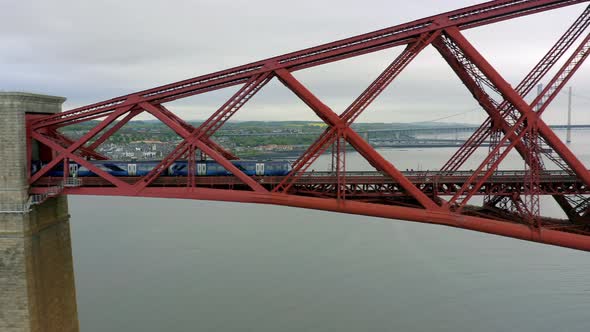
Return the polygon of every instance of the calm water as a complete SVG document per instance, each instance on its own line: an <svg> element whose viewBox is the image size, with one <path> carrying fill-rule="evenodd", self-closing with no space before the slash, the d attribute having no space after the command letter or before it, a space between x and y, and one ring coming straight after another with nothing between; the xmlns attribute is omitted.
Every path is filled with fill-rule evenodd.
<svg viewBox="0 0 590 332"><path fill-rule="evenodd" d="M590 331L590 254L468 231L400 221L273 206L181 200L70 196L71 223L80 326L82 331L448 331ZM419 150L383 150L384 154L402 169L439 167L450 149ZM586 163L590 165L590 149L583 146L588 134L576 133L572 147ZM346 161L360 169L365 167L357 155L351 154ZM547 214L557 214L557 210L549 202L544 207ZM522 163L513 158L507 164L522 167ZM316 167L323 168L327 160L321 160Z"/></svg>

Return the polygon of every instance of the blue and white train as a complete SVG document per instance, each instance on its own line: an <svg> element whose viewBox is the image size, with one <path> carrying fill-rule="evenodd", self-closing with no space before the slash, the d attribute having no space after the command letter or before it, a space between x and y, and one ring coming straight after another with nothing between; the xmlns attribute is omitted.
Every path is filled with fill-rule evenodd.
<svg viewBox="0 0 590 332"><path fill-rule="evenodd" d="M160 163L160 161L137 161L133 162L123 161L103 160L105 161L88 161L100 169L114 176L142 176L146 175ZM291 170L291 164L287 161L257 161L235 160L230 162L249 176L283 176L288 174ZM210 161L196 161L195 176L228 176L233 174L215 161ZM176 161L165 170L161 175L164 176L187 176L189 171L189 166L187 161ZM73 177L91 177L97 175L82 165L74 162L70 162L69 167L69 175ZM46 176L60 177L64 175L63 166L62 162L48 172ZM41 161L35 161L32 166L32 172L33 174L40 170L43 165Z"/></svg>

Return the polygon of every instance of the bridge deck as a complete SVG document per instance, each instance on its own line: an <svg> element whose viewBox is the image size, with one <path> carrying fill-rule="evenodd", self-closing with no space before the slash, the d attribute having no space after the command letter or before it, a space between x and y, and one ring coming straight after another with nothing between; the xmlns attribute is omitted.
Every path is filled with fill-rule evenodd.
<svg viewBox="0 0 590 332"><path fill-rule="evenodd" d="M404 194L404 190L399 186L396 180L377 172L362 172L347 172L345 178L347 190L352 200L355 196L365 197L369 195L391 195L400 196ZM408 179L423 191L432 195L452 195L466 183L471 175L471 171L456 171L451 174L434 171L409 171L403 173ZM545 194L553 194L576 193L581 194L590 193L589 189L576 177L564 171L544 171L540 177L540 184ZM515 188L520 189L524 184L525 172L516 170L498 171L486 181L482 187L475 194L482 195L491 193L508 195ZM292 193L320 193L324 195L335 193L337 178L333 172L310 172L299 178L292 188ZM195 186L221 189L248 190L241 180L233 176L195 176ZM163 176L156 179L150 186L155 187L185 187L187 183L187 176ZM87 187L109 187L113 185L105 179L98 177L80 177L78 186ZM41 192L45 187L60 185L64 179L60 177L42 177L35 185L32 191ZM253 176L252 178L270 190L283 180L284 176ZM117 177L127 183L133 184L142 179L138 176L133 177Z"/></svg>

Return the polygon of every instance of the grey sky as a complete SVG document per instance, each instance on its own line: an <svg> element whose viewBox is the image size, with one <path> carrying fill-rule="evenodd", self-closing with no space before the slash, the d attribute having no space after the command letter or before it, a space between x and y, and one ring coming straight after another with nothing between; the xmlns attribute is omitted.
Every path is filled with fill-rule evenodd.
<svg viewBox="0 0 590 332"><path fill-rule="evenodd" d="M0 89L38 92L68 97L67 109L296 50L355 35L473 4L479 1L437 1L433 0L391 1L367 0L363 1L305 0L294 2L262 0L136 1L0 0ZM421 121L477 109L477 104L437 53L430 47L416 59L359 120L392 122ZM519 81L582 11L585 4L466 31L465 34L513 86ZM294 74L338 113L345 108L402 49L398 48L299 72ZM317 118L289 91L274 80L235 117L239 120L311 120ZM187 119L203 119L236 90L227 89L170 104L171 109ZM584 112L590 105L590 64L585 63L572 82L578 97L574 98L574 122L590 124L590 115ZM563 123L565 119L565 94L544 115L548 123ZM484 116L482 111L474 111L447 121L476 122Z"/></svg>

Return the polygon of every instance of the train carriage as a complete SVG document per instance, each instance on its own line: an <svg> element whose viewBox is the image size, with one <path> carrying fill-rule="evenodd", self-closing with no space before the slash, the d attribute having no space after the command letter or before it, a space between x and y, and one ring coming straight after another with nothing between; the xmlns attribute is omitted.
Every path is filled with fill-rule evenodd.
<svg viewBox="0 0 590 332"><path fill-rule="evenodd" d="M106 160L104 161L88 161L98 168L111 175L119 177L132 176L145 176L158 165L161 161L138 161L134 162ZM261 161L235 160L231 163L249 176L283 176L288 174L291 170L291 164L287 161ZM233 174L215 161L196 161L195 176L229 176ZM161 175L164 176L187 176L189 171L189 166L187 161L176 161L165 170ZM74 162L70 162L68 172L70 177L92 177L97 175L84 166ZM64 177L63 163L60 163L47 173L48 176L59 177ZM42 162L38 161L34 161L32 165L32 174L36 173L44 166Z"/></svg>

